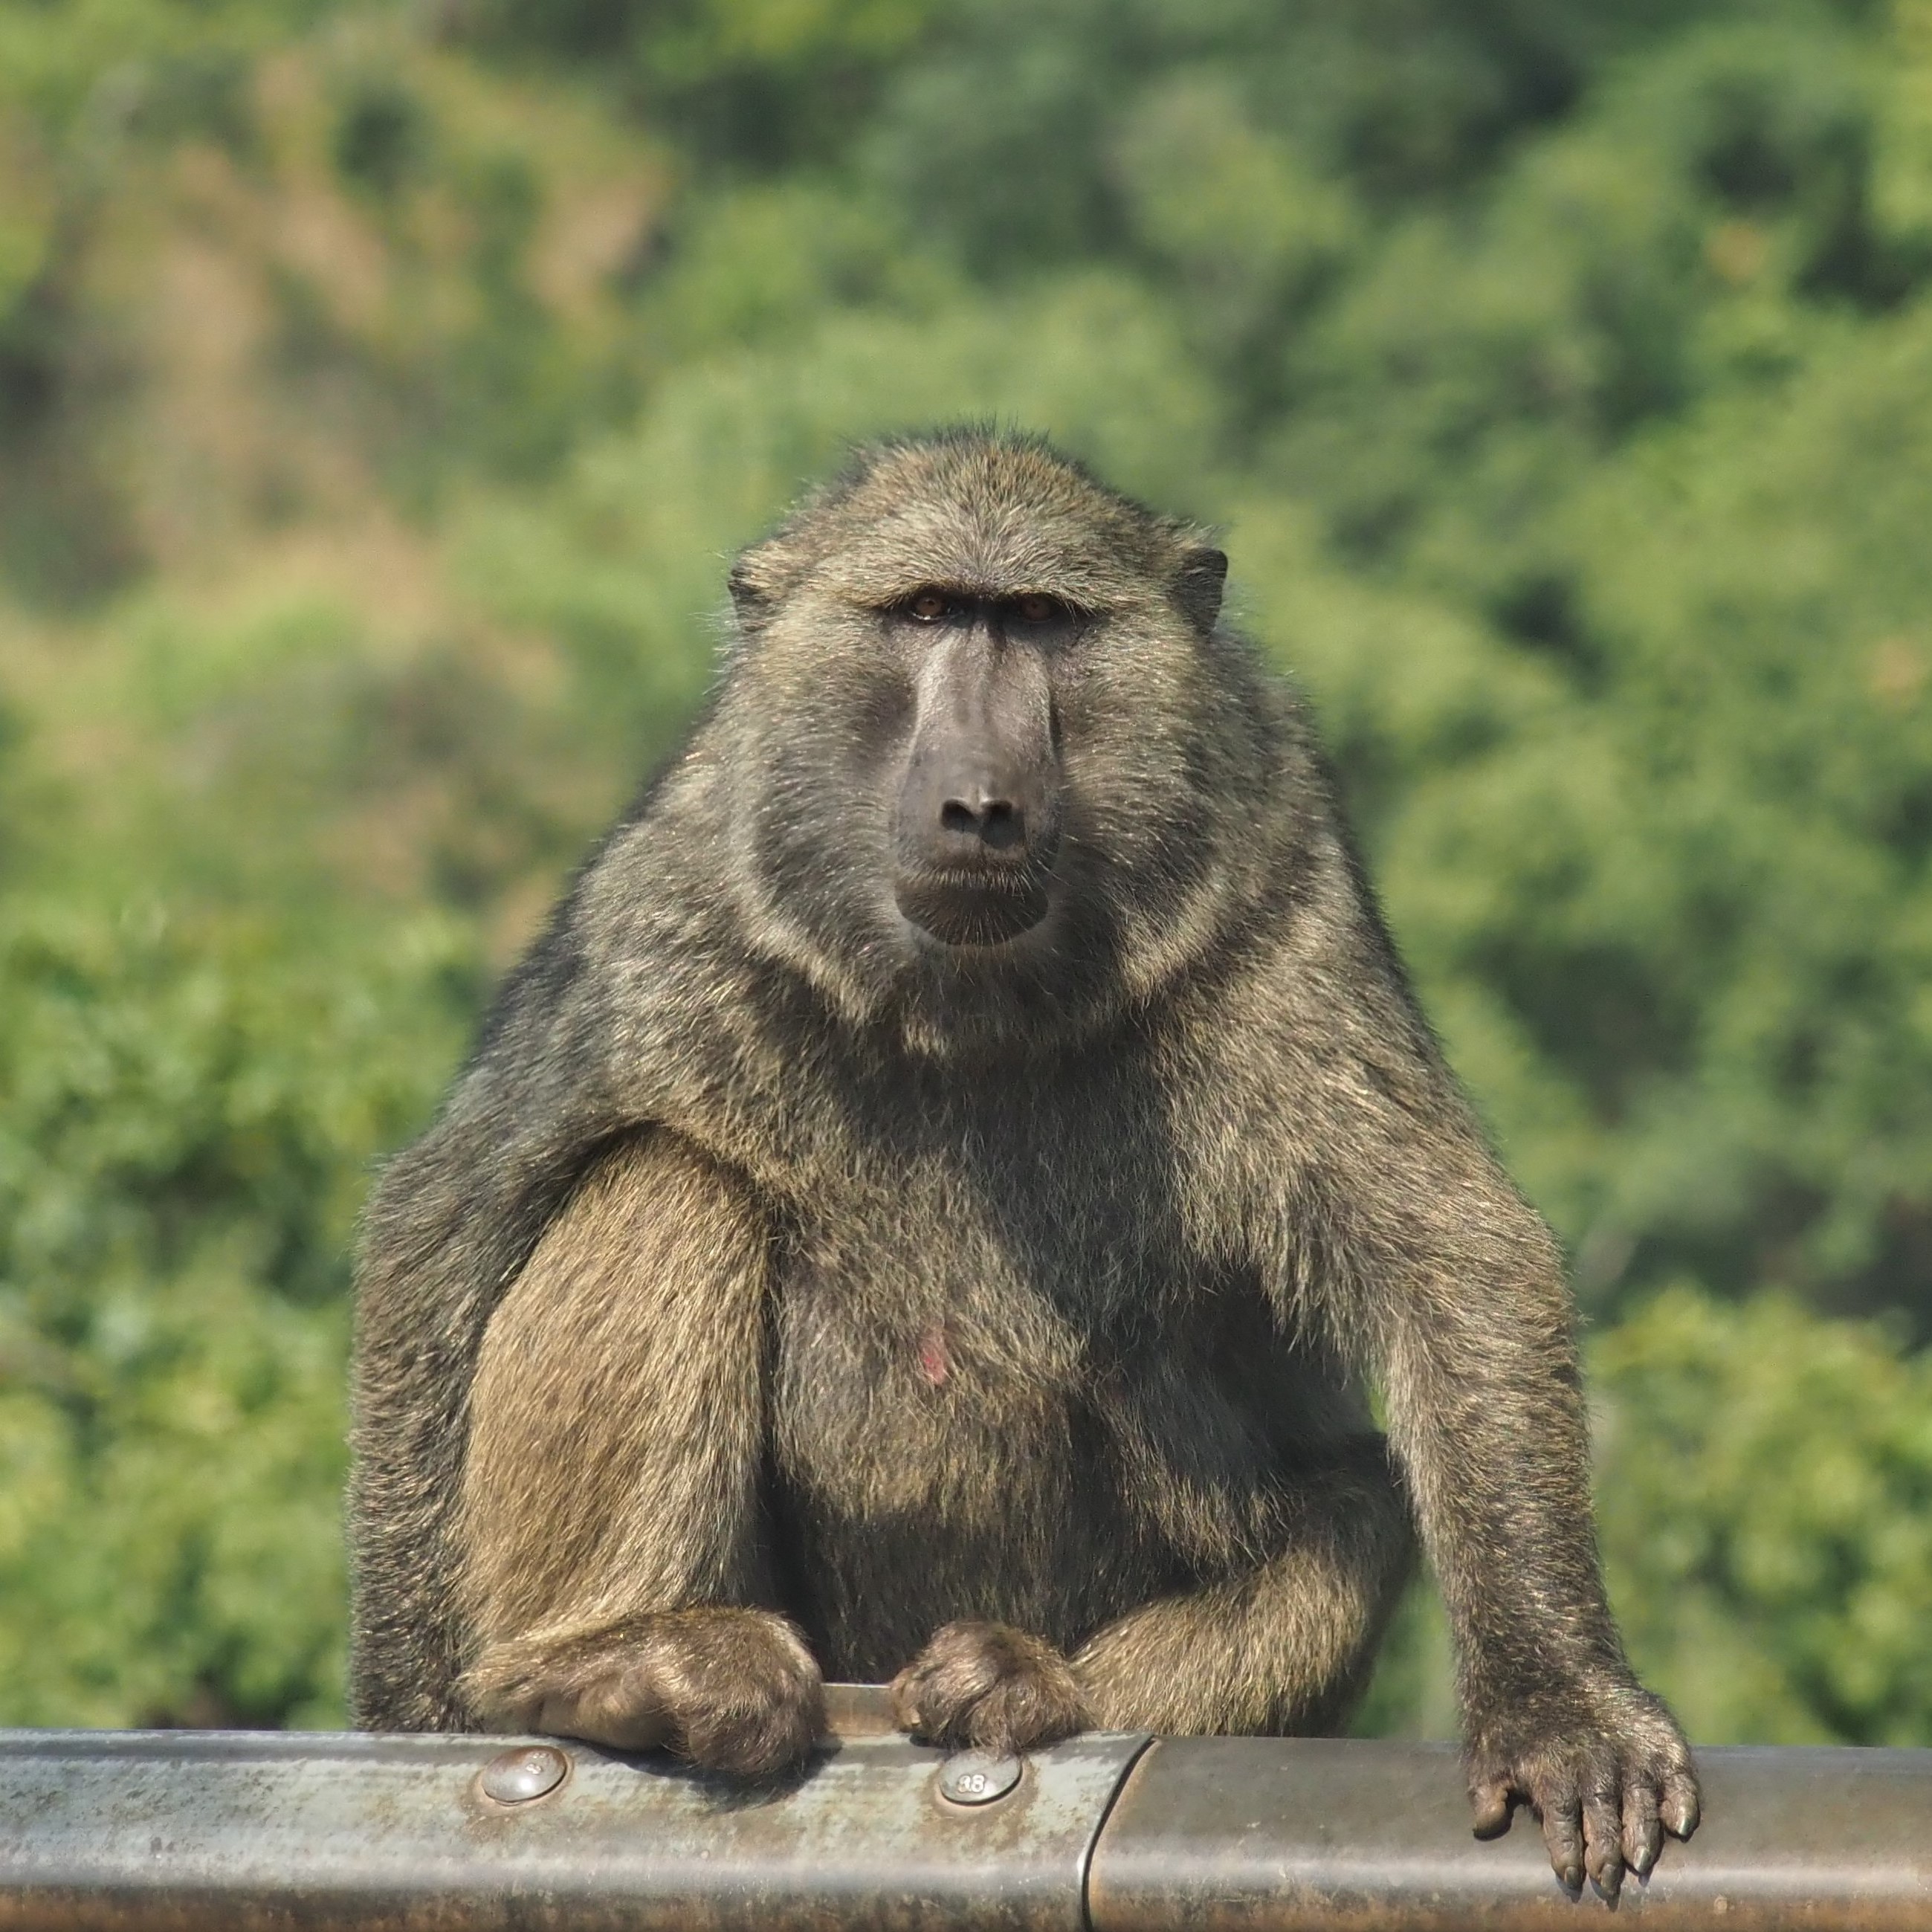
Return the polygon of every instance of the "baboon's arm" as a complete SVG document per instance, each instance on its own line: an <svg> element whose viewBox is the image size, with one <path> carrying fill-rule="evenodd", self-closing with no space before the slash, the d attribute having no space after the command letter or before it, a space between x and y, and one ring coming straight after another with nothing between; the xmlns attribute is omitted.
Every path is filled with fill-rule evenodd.
<svg viewBox="0 0 1932 1932"><path fill-rule="evenodd" d="M1393 1483L1381 1438L1338 1444L1327 1464L1304 1469L1283 1501L1280 1552L1250 1574L1143 1606L1100 1631L1072 1660L1090 1722L1105 1729L1147 1729L1170 1734L1330 1734L1346 1719L1358 1700L1388 1614L1412 1569L1414 1542L1406 1504Z"/></svg>
<svg viewBox="0 0 1932 1932"><path fill-rule="evenodd" d="M765 1439L764 1326L768 1228L745 1184L668 1130L647 1130L608 1151L553 1220L490 1320L470 1395L470 1430L458 1525L460 1592L474 1643L463 1696L487 1724L563 1733L633 1749L664 1743L718 1769L761 1776L804 1755L822 1714L818 1670L795 1630L771 1610L758 1534L758 1484Z"/></svg>
<svg viewBox="0 0 1932 1932"><path fill-rule="evenodd" d="M1323 1298L1384 1392L1390 1441L1401 1464L1454 1629L1478 1828L1502 1829L1515 1796L1538 1808L1558 1875L1580 1886L1585 1871L1613 1893L1626 1863L1645 1871L1657 1853L1659 1825L1685 1834L1696 1820L1696 1790L1683 1738L1665 1708L1636 1682L1609 1612L1600 1572L1590 1494L1586 1414L1568 1294L1554 1239L1500 1171L1448 1082L1367 1064L1332 1063L1321 1093L1320 1130L1307 1139L1298 1289Z"/></svg>
<svg viewBox="0 0 1932 1932"><path fill-rule="evenodd" d="M756 1562L757 1483L764 1430L761 1329L766 1272L766 1229L743 1185L673 1133L646 1130L602 1156L550 1223L489 1321L473 1380L460 1527L463 1598L482 1642L570 1639L646 1612L744 1599Z"/></svg>
<svg viewBox="0 0 1932 1932"><path fill-rule="evenodd" d="M712 1766L758 1773L796 1756L810 1741L818 1713L818 1672L794 1631L769 1611L758 1536L758 1487L765 1429L762 1343L767 1231L745 1186L674 1135L659 1130L626 1141L600 1160L552 1222L490 1319L477 1365L458 1530L463 1600L477 1646L463 1688L486 1721L572 1733L632 1748L669 1741Z"/></svg>

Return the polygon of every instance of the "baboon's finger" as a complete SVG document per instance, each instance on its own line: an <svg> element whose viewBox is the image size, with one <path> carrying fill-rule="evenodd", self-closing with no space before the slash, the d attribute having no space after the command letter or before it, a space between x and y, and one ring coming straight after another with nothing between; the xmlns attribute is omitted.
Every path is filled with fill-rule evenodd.
<svg viewBox="0 0 1932 1932"><path fill-rule="evenodd" d="M1585 1876L1585 1849L1581 1802L1574 1787L1565 1787L1559 1795L1553 1791L1544 1797L1540 1807L1543 1833L1554 1872L1566 1888L1573 1892L1580 1892Z"/></svg>
<svg viewBox="0 0 1932 1932"><path fill-rule="evenodd" d="M1688 1770L1681 1769L1670 1772L1666 1779L1660 1815L1664 1828L1678 1838L1688 1840L1697 1827L1702 1814L1699 1789L1694 1775Z"/></svg>
<svg viewBox="0 0 1932 1932"><path fill-rule="evenodd" d="M1622 1822L1616 1786L1592 1792L1585 1799L1582 1811L1585 1846L1585 1864L1589 1876L1606 1899L1614 1900L1620 1890L1625 1869L1622 1848Z"/></svg>
<svg viewBox="0 0 1932 1932"><path fill-rule="evenodd" d="M1508 1830L1516 1796L1513 1786L1506 1777L1497 1775L1472 1780L1469 1792L1474 1817L1473 1827L1475 1835L1484 1839L1499 1835Z"/></svg>
<svg viewBox="0 0 1932 1932"><path fill-rule="evenodd" d="M640 1750L657 1748L670 1742L674 1726L664 1706L635 1681L636 1673L618 1672L610 1678L544 1696L532 1729L546 1734L586 1738L619 1750Z"/></svg>
<svg viewBox="0 0 1932 1932"><path fill-rule="evenodd" d="M1624 1857L1629 1868L1641 1878L1647 1876L1660 1853L1661 1840L1658 1792L1653 1778L1641 1774L1627 1780L1622 1797L1623 1828L1622 1839Z"/></svg>

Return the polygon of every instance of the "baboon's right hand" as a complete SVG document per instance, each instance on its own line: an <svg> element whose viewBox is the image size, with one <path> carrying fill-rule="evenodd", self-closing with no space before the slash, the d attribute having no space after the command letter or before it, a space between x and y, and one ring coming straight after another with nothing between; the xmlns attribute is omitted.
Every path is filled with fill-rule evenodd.
<svg viewBox="0 0 1932 1932"><path fill-rule="evenodd" d="M665 1746L701 1767L748 1778L770 1778L802 1761L823 1723L823 1689L819 1670L794 1627L769 1611L719 1607L643 1615L602 1630L556 1640L512 1640L492 1645L464 1679L467 1696L493 1728L554 1733L632 1750Z"/></svg>

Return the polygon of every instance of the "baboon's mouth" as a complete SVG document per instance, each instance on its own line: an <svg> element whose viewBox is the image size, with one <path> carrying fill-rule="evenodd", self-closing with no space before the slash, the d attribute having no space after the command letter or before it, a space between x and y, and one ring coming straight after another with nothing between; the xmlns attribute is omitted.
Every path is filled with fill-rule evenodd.
<svg viewBox="0 0 1932 1932"><path fill-rule="evenodd" d="M900 879L895 888L895 900L901 914L932 938L952 947L993 947L1008 944L1033 928L1044 919L1051 904L1046 878L1027 872L996 874L928 872Z"/></svg>

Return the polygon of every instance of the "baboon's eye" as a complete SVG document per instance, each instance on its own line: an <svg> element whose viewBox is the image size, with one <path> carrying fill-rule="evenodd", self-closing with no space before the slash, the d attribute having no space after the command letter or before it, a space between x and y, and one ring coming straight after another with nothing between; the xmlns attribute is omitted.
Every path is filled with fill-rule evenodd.
<svg viewBox="0 0 1932 1932"><path fill-rule="evenodd" d="M955 614L958 601L938 590L929 590L917 592L902 607L907 615L922 623L936 623Z"/></svg>
<svg viewBox="0 0 1932 1932"><path fill-rule="evenodd" d="M1032 626L1064 622L1070 615L1067 607L1058 598L1043 593L1028 593L1015 598L1012 607L1015 615L1022 622Z"/></svg>

